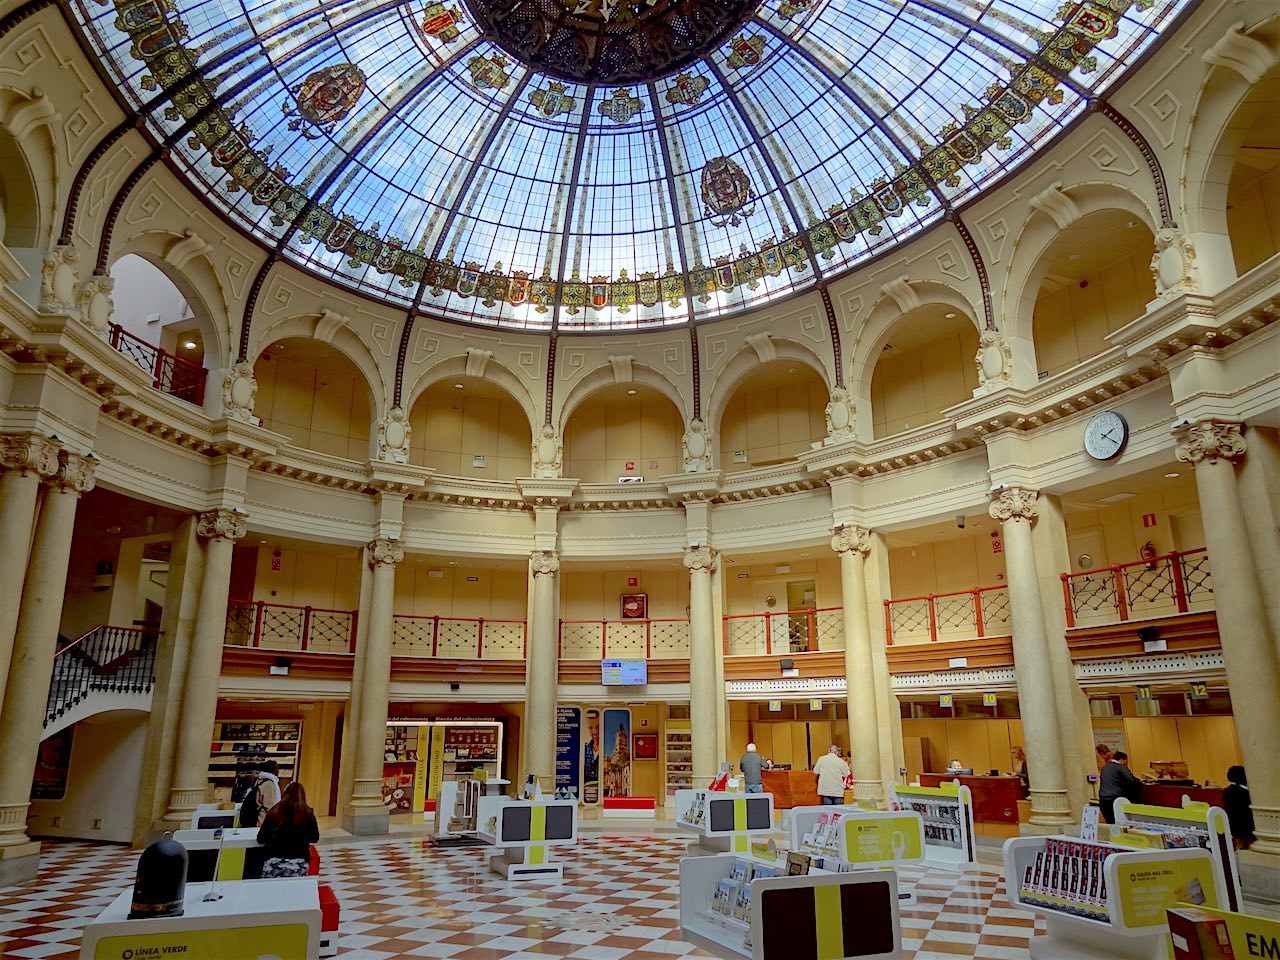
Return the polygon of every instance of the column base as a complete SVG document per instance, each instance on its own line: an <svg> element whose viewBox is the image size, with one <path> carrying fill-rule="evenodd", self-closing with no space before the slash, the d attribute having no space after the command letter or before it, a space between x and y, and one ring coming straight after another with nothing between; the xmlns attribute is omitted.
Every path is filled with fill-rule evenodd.
<svg viewBox="0 0 1280 960"><path fill-rule="evenodd" d="M38 842L29 842L0 848L0 888L7 887L29 882L36 878L40 861L39 855L41 846Z"/></svg>
<svg viewBox="0 0 1280 960"><path fill-rule="evenodd" d="M341 827L353 836L372 836L389 834L390 815L385 809L377 810L366 808L353 808L349 807L342 812Z"/></svg>
<svg viewBox="0 0 1280 960"><path fill-rule="evenodd" d="M1272 903L1280 903L1280 856L1257 851L1256 846L1247 850L1238 851L1237 856L1241 884L1246 897L1251 900Z"/></svg>
<svg viewBox="0 0 1280 960"><path fill-rule="evenodd" d="M886 805L884 785L881 781L861 781L855 780L852 787L852 796L855 803L867 803L874 804L877 809L884 809Z"/></svg>

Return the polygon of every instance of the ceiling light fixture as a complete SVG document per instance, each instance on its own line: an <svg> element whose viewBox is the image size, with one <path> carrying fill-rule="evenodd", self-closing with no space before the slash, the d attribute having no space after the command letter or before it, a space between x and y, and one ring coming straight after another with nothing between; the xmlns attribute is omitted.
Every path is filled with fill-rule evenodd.
<svg viewBox="0 0 1280 960"><path fill-rule="evenodd" d="M454 388L459 390L464 389L464 384L462 383L455 383Z"/></svg>
<svg viewBox="0 0 1280 960"><path fill-rule="evenodd" d="M1176 471L1165 472L1164 477L1167 479L1174 479L1179 477L1180 473Z"/></svg>
<svg viewBox="0 0 1280 960"><path fill-rule="evenodd" d="M943 315L947 319L955 319L957 315L955 312L948 312Z"/></svg>
<svg viewBox="0 0 1280 960"><path fill-rule="evenodd" d="M1129 229L1137 228L1138 224L1138 220L1131 219L1125 223L1125 227Z"/></svg>
<svg viewBox="0 0 1280 960"><path fill-rule="evenodd" d="M190 350L195 349L197 345L195 341L189 340L183 343L183 348Z"/></svg>
<svg viewBox="0 0 1280 960"><path fill-rule="evenodd" d="M628 396L633 396L637 394L637 393L636 389L632 388L634 389L629 389L626 391Z"/></svg>

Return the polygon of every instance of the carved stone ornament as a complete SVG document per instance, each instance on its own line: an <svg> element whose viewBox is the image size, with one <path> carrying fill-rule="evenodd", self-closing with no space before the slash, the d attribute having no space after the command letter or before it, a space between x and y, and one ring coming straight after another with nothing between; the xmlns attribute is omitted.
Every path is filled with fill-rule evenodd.
<svg viewBox="0 0 1280 960"><path fill-rule="evenodd" d="M560 565L559 557L552 551L537 551L532 554L530 562L532 574L536 577L545 576L553 576L558 572Z"/></svg>
<svg viewBox="0 0 1280 960"><path fill-rule="evenodd" d="M690 423L682 439L683 469L685 473L709 472L712 466L710 433L705 423L699 418L694 418Z"/></svg>
<svg viewBox="0 0 1280 960"><path fill-rule="evenodd" d="M109 327L114 311L114 303L111 295L114 288L114 278L107 275L92 275L81 284L77 298L77 304L81 321L100 336L106 338L109 334Z"/></svg>
<svg viewBox="0 0 1280 960"><path fill-rule="evenodd" d="M838 443L853 439L855 435L856 404L850 391L844 387L837 386L830 391L830 398L825 409L827 436L825 443L829 444Z"/></svg>
<svg viewBox="0 0 1280 960"><path fill-rule="evenodd" d="M58 455L58 472L48 481L65 491L80 494L87 493L95 487L95 472L99 461L94 456L77 454L66 450L61 450Z"/></svg>
<svg viewBox="0 0 1280 960"><path fill-rule="evenodd" d="M38 308L41 313L62 314L72 314L75 310L75 295L79 277L78 265L79 253L73 246L59 244L46 254L42 263L40 299Z"/></svg>
<svg viewBox="0 0 1280 960"><path fill-rule="evenodd" d="M52 476L58 471L59 461L59 445L58 441L35 434L0 434L0 468L46 477Z"/></svg>
<svg viewBox="0 0 1280 960"><path fill-rule="evenodd" d="M716 570L718 562L718 554L713 548L706 546L700 546L686 551L683 561L686 568L691 572L704 572L711 573Z"/></svg>
<svg viewBox="0 0 1280 960"><path fill-rule="evenodd" d="M867 528L855 526L844 526L833 534L831 541L831 548L838 554L853 552L860 554L864 557L869 554L871 547L871 531Z"/></svg>
<svg viewBox="0 0 1280 960"><path fill-rule="evenodd" d="M402 407L397 406L392 408L379 424L377 442L378 460L385 462L403 464L408 462L410 444L411 428L406 414Z"/></svg>
<svg viewBox="0 0 1280 960"><path fill-rule="evenodd" d="M235 541L243 538L247 531L245 514L239 511L223 508L219 508L198 514L196 533L203 539Z"/></svg>
<svg viewBox="0 0 1280 960"><path fill-rule="evenodd" d="M1160 228L1155 235L1155 250L1151 263L1151 271L1155 282L1156 300L1162 302L1199 289L1199 277L1194 244L1186 235L1174 228Z"/></svg>
<svg viewBox="0 0 1280 960"><path fill-rule="evenodd" d="M257 386L252 364L246 361L241 361L228 368L223 380L223 413L225 417L258 426L261 422L253 414Z"/></svg>
<svg viewBox="0 0 1280 960"><path fill-rule="evenodd" d="M559 478L561 474L563 453L563 444L552 425L547 424L542 427L532 445L532 476L538 479Z"/></svg>
<svg viewBox="0 0 1280 960"><path fill-rule="evenodd" d="M1013 353L1008 341L999 330L985 329L980 334L978 351L975 358L979 379L979 393L990 392L1010 384L1012 377L1012 367Z"/></svg>
<svg viewBox="0 0 1280 960"><path fill-rule="evenodd" d="M1175 455L1180 462L1194 466L1205 460L1216 463L1219 459L1234 463L1242 459L1246 451L1246 444L1240 423L1207 420L1176 429L1174 435L1176 440Z"/></svg>
<svg viewBox="0 0 1280 960"><path fill-rule="evenodd" d="M368 561L371 566L399 564L404 558L404 551L399 541L386 538L379 538L370 542L366 548Z"/></svg>
<svg viewBox="0 0 1280 960"><path fill-rule="evenodd" d="M993 519L1003 522L1010 520L1024 520L1030 523L1038 514L1038 491L1013 487L1002 489L994 498L989 508L989 514Z"/></svg>

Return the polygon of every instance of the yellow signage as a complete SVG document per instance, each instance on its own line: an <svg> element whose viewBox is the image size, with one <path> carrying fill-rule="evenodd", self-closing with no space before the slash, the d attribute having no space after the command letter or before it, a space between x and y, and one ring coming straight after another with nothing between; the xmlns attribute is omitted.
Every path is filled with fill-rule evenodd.
<svg viewBox="0 0 1280 960"><path fill-rule="evenodd" d="M993 707L997 706L997 694L995 693L984 692L982 695L982 702L984 707Z"/></svg>
<svg viewBox="0 0 1280 960"><path fill-rule="evenodd" d="M953 694L941 694L939 697L939 705L943 707L953 707Z"/></svg>
<svg viewBox="0 0 1280 960"><path fill-rule="evenodd" d="M810 699L810 711L818 711L822 709L823 703L821 699L815 698Z"/></svg>
<svg viewBox="0 0 1280 960"><path fill-rule="evenodd" d="M1130 927L1164 926L1166 922L1165 909L1181 902L1213 907L1217 904L1212 865L1206 854L1192 858L1139 860L1124 863L1118 871L1118 894L1123 922Z"/></svg>
<svg viewBox="0 0 1280 960"><path fill-rule="evenodd" d="M308 960L309 927L304 924L282 924L282 925L219 929L145 932L130 935L106 937L97 942L92 960L148 960L170 956L179 956L186 960L253 960L265 956L286 960Z"/></svg>
<svg viewBox="0 0 1280 960"><path fill-rule="evenodd" d="M425 809L428 795L428 782L430 735L431 727L425 724L418 728L418 736L416 753L417 763L415 770L413 810L416 813Z"/></svg>
<svg viewBox="0 0 1280 960"><path fill-rule="evenodd" d="M768 710L771 712L780 712L782 707L782 703L780 699L770 699L768 702Z"/></svg>
<svg viewBox="0 0 1280 960"><path fill-rule="evenodd" d="M846 834L847 862L854 863L889 862L918 859L923 856L923 840L920 822L916 817L905 816L872 818L848 817L842 821Z"/></svg>
<svg viewBox="0 0 1280 960"><path fill-rule="evenodd" d="M1280 957L1280 921L1197 906L1194 912L1207 914L1224 920L1233 954L1237 957ZM1175 949L1174 956L1179 955Z"/></svg>

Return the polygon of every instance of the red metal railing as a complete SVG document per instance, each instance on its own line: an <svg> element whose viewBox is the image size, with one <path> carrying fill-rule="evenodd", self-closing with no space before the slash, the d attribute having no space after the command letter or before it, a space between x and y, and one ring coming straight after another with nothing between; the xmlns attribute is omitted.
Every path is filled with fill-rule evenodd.
<svg viewBox="0 0 1280 960"><path fill-rule="evenodd" d="M559 627L559 655L561 659L582 660L617 658L672 659L687 659L689 655L689 623L687 619L671 618L599 620L561 620Z"/></svg>
<svg viewBox="0 0 1280 960"><path fill-rule="evenodd" d="M780 653L799 653L816 651L820 649L844 649L844 621L843 606L759 613L725 615L723 619L724 647L726 656L756 656Z"/></svg>
<svg viewBox="0 0 1280 960"><path fill-rule="evenodd" d="M392 651L395 656L423 658L513 660L524 659L527 653L527 620L508 619L466 618L431 616L398 615L394 617Z"/></svg>
<svg viewBox="0 0 1280 960"><path fill-rule="evenodd" d="M236 600L229 603L224 643L232 645L305 652L354 653L358 611Z"/></svg>
<svg viewBox="0 0 1280 960"><path fill-rule="evenodd" d="M886 643L972 639L990 636L1008 636L1011 632L1011 617L1007 588L1004 584L957 591L884 601Z"/></svg>
<svg viewBox="0 0 1280 960"><path fill-rule="evenodd" d="M1210 567L1205 547L1184 551L1177 551L1143 560L1061 575L1066 618L1068 627L1159 617L1214 607Z"/></svg>
<svg viewBox="0 0 1280 960"><path fill-rule="evenodd" d="M130 333L117 324L109 324L109 341L112 347L124 354L152 375L154 388L197 406L203 405L206 371L202 366L177 356Z"/></svg>

